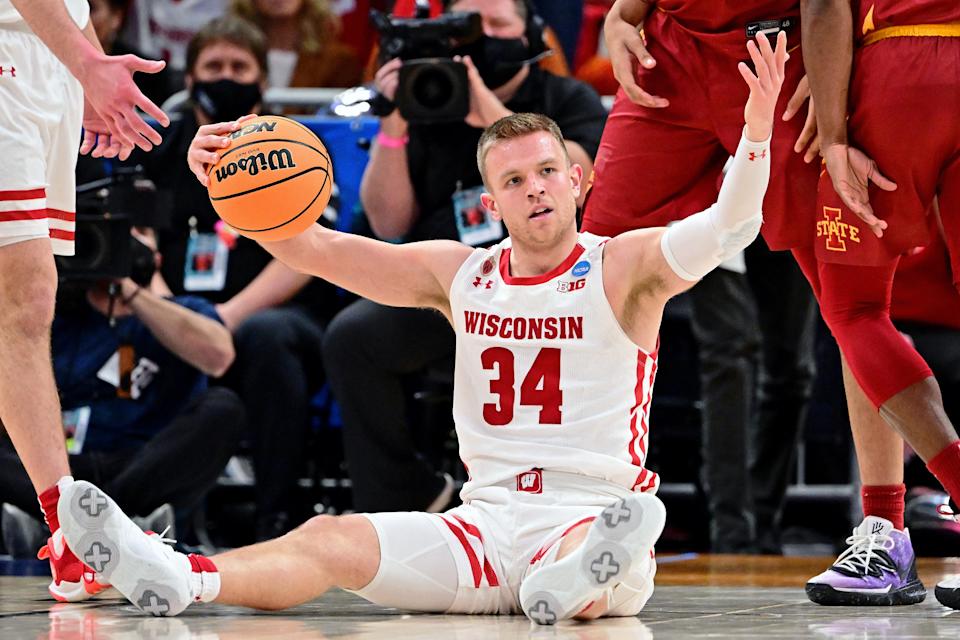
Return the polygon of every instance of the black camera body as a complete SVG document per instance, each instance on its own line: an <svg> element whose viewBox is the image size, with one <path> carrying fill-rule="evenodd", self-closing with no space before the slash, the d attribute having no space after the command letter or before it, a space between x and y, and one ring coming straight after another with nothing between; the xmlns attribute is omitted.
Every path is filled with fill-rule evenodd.
<svg viewBox="0 0 960 640"><path fill-rule="evenodd" d="M76 251L75 256L56 256L59 279L64 282L89 282L106 279L113 280L130 277L142 285L147 285L155 270L153 253L131 235L131 227L166 228L169 224L169 216L172 209L172 193L157 190L153 183L143 178L143 167L117 167L108 177L77 186Z"/></svg>
<svg viewBox="0 0 960 640"><path fill-rule="evenodd" d="M428 19L429 5L418 2L416 18L392 18L375 10L371 10L371 20L380 36L381 63L396 57L404 61L399 74L399 83L394 101L402 116L411 123L430 123L463 121L470 109L470 90L466 67L452 59L454 50L477 41L483 34L481 16L477 13L451 13Z"/></svg>

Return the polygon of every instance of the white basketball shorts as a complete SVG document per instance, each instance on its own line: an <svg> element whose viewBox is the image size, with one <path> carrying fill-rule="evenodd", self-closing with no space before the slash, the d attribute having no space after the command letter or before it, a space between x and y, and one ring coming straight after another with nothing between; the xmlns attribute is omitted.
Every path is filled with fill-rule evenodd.
<svg viewBox="0 0 960 640"><path fill-rule="evenodd" d="M80 84L39 38L23 26L4 25L0 27L0 246L23 239L49 236L54 254L73 255L75 226L75 170L80 141L83 109L83 94Z"/></svg>
<svg viewBox="0 0 960 640"><path fill-rule="evenodd" d="M555 561L560 542L571 529L594 518L607 506L628 493L626 489L600 481L591 481L584 487L584 476L543 472L543 493L531 494L504 486L479 488L469 503L440 514L409 512L365 514L376 530L380 544L381 564L372 583L355 593L376 604L412 611L483 614L521 614L519 599L520 583L532 572ZM652 595L656 565L652 548L649 554L613 592L608 616L636 616Z"/></svg>

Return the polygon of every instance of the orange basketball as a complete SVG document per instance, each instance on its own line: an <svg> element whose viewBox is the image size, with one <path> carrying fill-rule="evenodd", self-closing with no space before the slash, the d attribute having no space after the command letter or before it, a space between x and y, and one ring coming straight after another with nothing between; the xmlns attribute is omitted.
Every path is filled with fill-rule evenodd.
<svg viewBox="0 0 960 640"><path fill-rule="evenodd" d="M333 180L330 156L321 141L305 126L291 119L278 116L262 116L244 123L241 129L231 134L231 145L219 151L220 159L209 171L210 182L208 192L212 204L218 215L237 232L252 239L273 241L291 238L310 226L321 216L329 202Z"/></svg>

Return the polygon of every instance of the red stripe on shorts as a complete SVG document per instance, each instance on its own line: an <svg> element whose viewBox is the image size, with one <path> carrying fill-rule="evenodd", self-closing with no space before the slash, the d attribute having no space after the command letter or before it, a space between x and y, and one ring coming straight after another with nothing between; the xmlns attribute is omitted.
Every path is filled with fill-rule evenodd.
<svg viewBox="0 0 960 640"><path fill-rule="evenodd" d="M49 218L53 218L69 222L74 222L76 218L75 212L61 210L49 208L47 210Z"/></svg>
<svg viewBox="0 0 960 640"><path fill-rule="evenodd" d="M43 209L4 211L0 211L0 222L5 222L31 220L44 220L48 218L48 209Z"/></svg>
<svg viewBox="0 0 960 640"><path fill-rule="evenodd" d="M487 557L484 555L484 563L483 570L489 586L494 587L498 587L499 583L495 572ZM467 533L477 538L483 544L483 539L481 533L477 527L466 522L457 515L452 516L458 521Z"/></svg>
<svg viewBox="0 0 960 640"><path fill-rule="evenodd" d="M479 561L472 547L467 540L465 534L461 529L441 516L440 518L449 528L460 542L464 549L471 567L474 580L474 584L475 588L479 588L481 584L481 569Z"/></svg>
<svg viewBox="0 0 960 640"><path fill-rule="evenodd" d="M67 231L56 229L50 229L49 234L50 238L55 239L67 241L75 241L75 232L71 231Z"/></svg>
<svg viewBox="0 0 960 640"><path fill-rule="evenodd" d="M14 190L0 191L0 201L6 201L29 200L42 198L46 197L44 188L36 188L38 189L20 190Z"/></svg>

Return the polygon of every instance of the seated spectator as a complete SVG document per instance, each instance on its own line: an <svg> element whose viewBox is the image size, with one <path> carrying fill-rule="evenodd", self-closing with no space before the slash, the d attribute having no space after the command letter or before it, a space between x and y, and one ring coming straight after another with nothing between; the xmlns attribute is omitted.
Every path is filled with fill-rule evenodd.
<svg viewBox="0 0 960 640"><path fill-rule="evenodd" d="M146 54L148 58L165 60L172 76L172 85L175 90L182 88L186 61L187 44L202 26L226 12L228 0L132 0L123 33L123 39Z"/></svg>
<svg viewBox="0 0 960 640"><path fill-rule="evenodd" d="M254 25L233 15L214 20L197 33L188 46L186 83L192 98L164 134L163 145L147 154L138 154L130 161L143 164L148 178L174 195L171 225L159 234L163 278L175 294L189 292L213 302L227 327L233 332L238 357L222 383L237 391L245 403L252 438L257 512L257 540L282 534L291 525L291 498L304 465L310 399L322 385L322 324L336 297L330 285L296 273L272 257L255 242L237 235L220 223L206 191L190 171L185 158L191 141L201 125L235 119L247 113L259 113L268 70L265 36Z"/></svg>
<svg viewBox="0 0 960 640"><path fill-rule="evenodd" d="M231 10L233 14L253 22L266 34L268 45L268 86L273 87L350 87L360 84L362 73L360 61L350 48L339 42L340 22L332 11L328 0L288 0L281 2L270 0L233 0Z"/></svg>
<svg viewBox="0 0 960 640"><path fill-rule="evenodd" d="M481 205L482 180L476 165L476 146L484 127L515 111L544 113L560 124L571 157L589 176L605 120L605 112L595 91L576 80L555 75L523 62L530 55L524 39L516 60L498 59L514 65L512 75L486 84L472 61L468 63L472 110L463 122L408 125L396 109L384 117L361 184L361 199L373 230L380 238L409 240L460 239L474 245L489 245L501 241L505 232ZM340 405L344 426L344 446L353 485L354 506L358 511L443 510L453 497L452 479L436 472L417 451L407 418L403 378L452 361L455 335L444 317L432 311L389 307L361 299L343 310L329 326L323 348L329 382ZM525 4L509 0L461 0L451 3L447 10L480 12L486 36L518 41L526 33ZM376 72L376 88L391 101L395 96L401 62L391 59Z"/></svg>
<svg viewBox="0 0 960 640"><path fill-rule="evenodd" d="M52 333L52 354L56 382L60 395L73 475L109 488L110 494L126 510L144 517L168 502L182 515L196 506L215 481L234 451L244 426L244 409L236 393L223 388L208 388L208 376L220 376L231 364L235 355L231 337L210 302L191 296L171 298L161 279L148 273L139 278L141 285L128 278L118 281L118 297L111 302L107 282L85 284L68 282L61 286ZM46 539L32 485L6 434L0 437L0 502L12 504L36 520L37 540L9 541L10 523L4 525L6 545L11 552L40 547ZM154 238L135 233L148 257ZM19 532L31 530L20 522ZM5 509L5 518L16 511Z"/></svg>
<svg viewBox="0 0 960 640"><path fill-rule="evenodd" d="M125 20L130 0L89 0L90 8L90 21L105 52L111 55L133 54L139 57L146 57L143 53L126 42L117 35ZM170 71L166 68L158 73L139 73L134 75L133 79L142 92L158 106L177 89L172 86Z"/></svg>

